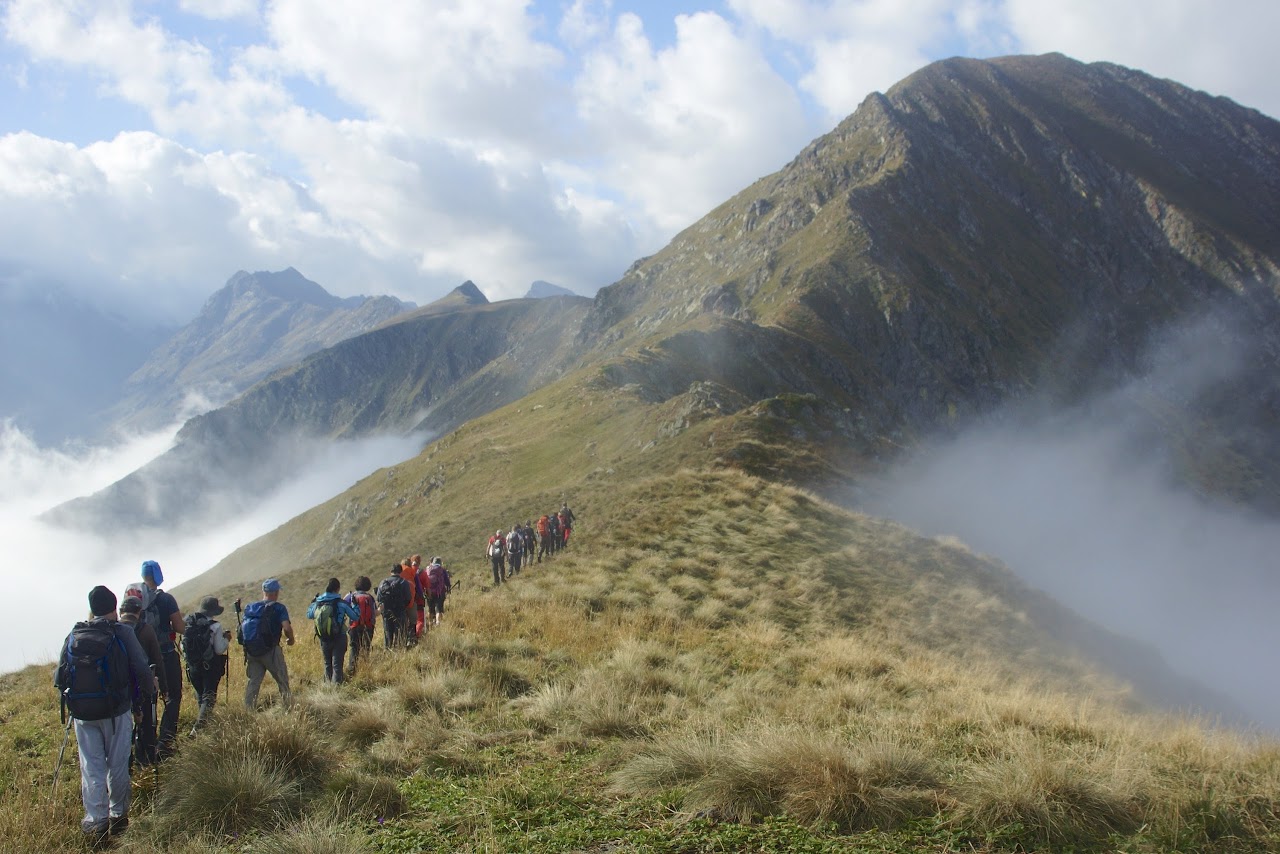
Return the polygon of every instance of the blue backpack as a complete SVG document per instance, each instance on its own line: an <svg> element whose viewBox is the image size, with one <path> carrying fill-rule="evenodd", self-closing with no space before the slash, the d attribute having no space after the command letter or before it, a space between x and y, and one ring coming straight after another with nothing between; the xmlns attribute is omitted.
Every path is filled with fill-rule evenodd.
<svg viewBox="0 0 1280 854"><path fill-rule="evenodd" d="M244 609L239 638L248 655L253 656L264 655L279 644L282 627L275 601L260 600L252 603Z"/></svg>

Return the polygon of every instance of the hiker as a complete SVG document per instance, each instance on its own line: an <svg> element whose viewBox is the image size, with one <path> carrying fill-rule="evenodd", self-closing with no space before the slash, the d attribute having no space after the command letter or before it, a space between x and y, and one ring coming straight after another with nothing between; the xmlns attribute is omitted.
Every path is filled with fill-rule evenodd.
<svg viewBox="0 0 1280 854"><path fill-rule="evenodd" d="M153 703L158 686L133 628L118 622L116 594L104 586L95 586L88 594L91 620L76 623L63 644L53 685L60 690L63 714L69 713L74 723L81 773L81 793L84 812L80 827L92 845L102 845L127 829L131 792L129 762L133 720L134 692L143 704Z"/></svg>
<svg viewBox="0 0 1280 854"><path fill-rule="evenodd" d="M444 601L451 592L452 587L451 576L443 565L441 557L437 556L432 558L431 564L427 568L426 602L430 614L431 624L435 626L440 625L444 609Z"/></svg>
<svg viewBox="0 0 1280 854"><path fill-rule="evenodd" d="M126 596L119 604L119 623L132 626L148 661L150 671L157 678L160 694L167 693L166 677L158 638L153 627L141 618L143 607L142 599L136 596ZM141 702L141 697L135 697L133 746L135 763L142 767L150 766L156 762L157 730L157 711L153 694L152 702Z"/></svg>
<svg viewBox="0 0 1280 854"><path fill-rule="evenodd" d="M537 525L537 530L539 541L539 548L537 556L537 562L541 563L543 556L550 554L551 542L551 533L549 516L545 514L539 518Z"/></svg>
<svg viewBox="0 0 1280 854"><path fill-rule="evenodd" d="M532 520L527 520L522 528L523 542L523 562L526 567L532 562L537 548L537 543Z"/></svg>
<svg viewBox="0 0 1280 854"><path fill-rule="evenodd" d="M561 546L561 533L558 514L554 512L547 515L548 521L550 548L550 552L553 554L559 551Z"/></svg>
<svg viewBox="0 0 1280 854"><path fill-rule="evenodd" d="M198 702L197 718L192 729L193 733L206 721L216 703L219 685L226 671L231 633L215 618L223 613L224 609L217 598L212 596L204 598L196 611L186 617L182 645L187 674Z"/></svg>
<svg viewBox="0 0 1280 854"><path fill-rule="evenodd" d="M403 569L402 564L393 564L390 575L380 583L375 597L383 620L385 648L389 650L405 646L405 621L406 609L412 597L412 589L410 583L402 577Z"/></svg>
<svg viewBox="0 0 1280 854"><path fill-rule="evenodd" d="M513 576L519 573L521 565L523 552L523 535L518 521L512 527L506 538L505 546L508 560L509 575Z"/></svg>
<svg viewBox="0 0 1280 854"><path fill-rule="evenodd" d="M565 505L556 515L559 521L560 535L560 549L566 548L568 543L571 532L572 514Z"/></svg>
<svg viewBox="0 0 1280 854"><path fill-rule="evenodd" d="M501 584L506 578L506 569L504 560L505 546L503 532L500 528L488 541L486 548L486 555L491 560L494 583L495 587Z"/></svg>
<svg viewBox="0 0 1280 854"><path fill-rule="evenodd" d="M269 672L278 686L282 703L288 707L291 700L286 660L280 645L281 636L285 636L288 646L294 645L295 637L286 606L278 600L281 585L277 579L271 578L262 583L263 598L245 607L238 637L244 647L246 659L246 684L244 700L246 708L251 711L255 709L260 687L265 675Z"/></svg>
<svg viewBox="0 0 1280 854"><path fill-rule="evenodd" d="M176 746L177 729L182 697L183 674L181 661L176 645L176 638L186 629L183 616L174 596L160 589L164 579L160 565L152 559L142 563L141 575L146 588L150 593L149 600L144 598L144 614L142 618L152 624L159 640L164 663L166 691L164 695L164 710L159 723L157 758L163 760L172 755Z"/></svg>
<svg viewBox="0 0 1280 854"><path fill-rule="evenodd" d="M359 611L343 600L339 592L341 584L338 578L334 577L328 580L325 592L317 595L308 607L307 618L315 621L316 635L320 642L325 668L325 681L340 685L343 681L345 660L348 645L348 619L353 623L360 619Z"/></svg>
<svg viewBox="0 0 1280 854"><path fill-rule="evenodd" d="M411 610L413 617L413 636L420 639L426 628L426 589L423 585L426 580L426 570L422 566L422 554L416 554L408 560L408 568L412 577L410 582L413 586L413 606Z"/></svg>
<svg viewBox="0 0 1280 854"><path fill-rule="evenodd" d="M562 501L562 505L557 515L560 516L567 527L572 528L573 523L576 521L576 516L568 506L567 503Z"/></svg>
<svg viewBox="0 0 1280 854"><path fill-rule="evenodd" d="M347 595L346 600L359 614L359 618L352 623L349 634L350 650L349 665L347 675L350 677L355 675L359 656L362 651L367 657L370 651L376 624L377 605L374 597L370 592L372 585L369 576L359 576L356 582L354 591Z"/></svg>

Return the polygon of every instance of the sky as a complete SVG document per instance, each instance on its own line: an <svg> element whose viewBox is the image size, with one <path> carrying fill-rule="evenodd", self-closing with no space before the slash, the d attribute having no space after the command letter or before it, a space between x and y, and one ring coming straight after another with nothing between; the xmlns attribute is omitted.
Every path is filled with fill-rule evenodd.
<svg viewBox="0 0 1280 854"><path fill-rule="evenodd" d="M0 287L65 288L99 303L166 323L185 324L233 272L296 268L337 295L387 293L424 305L470 278L493 300L520 296L539 278L591 295L725 199L784 164L863 101L936 58L1059 51L1084 61L1116 61L1280 116L1280 56L1271 43L1280 26L1280 4L1263 0L729 0L718 2L591 0L325 0L3 0L0 4Z"/></svg>

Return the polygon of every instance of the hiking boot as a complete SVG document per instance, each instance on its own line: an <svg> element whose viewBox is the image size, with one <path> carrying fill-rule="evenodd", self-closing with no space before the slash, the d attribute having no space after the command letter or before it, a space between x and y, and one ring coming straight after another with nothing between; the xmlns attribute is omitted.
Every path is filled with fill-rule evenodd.
<svg viewBox="0 0 1280 854"><path fill-rule="evenodd" d="M113 816L109 818L108 831L109 836L114 837L121 835L126 831L129 825L129 819L127 815Z"/></svg>
<svg viewBox="0 0 1280 854"><path fill-rule="evenodd" d="M82 830L84 837L91 849L96 850L100 850L108 847L110 838L109 823L100 825L87 827L82 825Z"/></svg>

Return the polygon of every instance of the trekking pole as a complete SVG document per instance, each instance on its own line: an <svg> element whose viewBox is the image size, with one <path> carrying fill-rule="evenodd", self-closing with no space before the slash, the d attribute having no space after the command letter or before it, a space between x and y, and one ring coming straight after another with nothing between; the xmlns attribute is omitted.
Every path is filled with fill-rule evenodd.
<svg viewBox="0 0 1280 854"><path fill-rule="evenodd" d="M60 770L64 757L66 747L69 740L69 736L74 718L68 715L61 748L59 752L53 775L51 797L56 797L57 784Z"/></svg>

